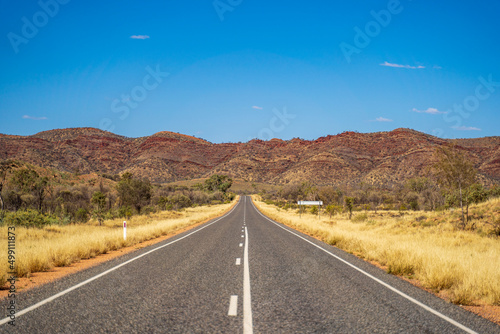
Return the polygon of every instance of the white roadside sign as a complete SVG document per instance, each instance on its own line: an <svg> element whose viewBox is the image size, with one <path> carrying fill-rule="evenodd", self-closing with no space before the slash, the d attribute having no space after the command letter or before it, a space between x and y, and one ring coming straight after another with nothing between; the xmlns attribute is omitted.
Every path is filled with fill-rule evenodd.
<svg viewBox="0 0 500 334"><path fill-rule="evenodd" d="M322 206L323 204L323 202L321 201L298 201L298 205L318 205Z"/></svg>

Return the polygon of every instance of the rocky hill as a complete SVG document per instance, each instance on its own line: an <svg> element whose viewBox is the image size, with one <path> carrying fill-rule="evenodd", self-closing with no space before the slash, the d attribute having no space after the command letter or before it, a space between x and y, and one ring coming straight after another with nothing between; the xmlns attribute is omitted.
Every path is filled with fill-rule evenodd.
<svg viewBox="0 0 500 334"><path fill-rule="evenodd" d="M478 169L484 182L500 182L500 137L489 137L473 139L446 140L408 129L397 129L389 132L367 133L346 132L333 136L327 136L311 141L296 138L286 141L275 139L269 141L255 140L246 143L214 144L198 138L170 132L161 132L147 137L129 138L92 128L74 128L46 131L30 136L0 135L0 160L15 159L46 167L72 172L117 174L128 171L137 176L146 177L155 182L166 182L210 176L215 173L225 174L250 181L284 184L308 180L317 184L343 184L363 181L371 184L388 185L401 183L411 177L426 174L428 167L433 163L432 157L435 147L453 143L465 152Z"/></svg>

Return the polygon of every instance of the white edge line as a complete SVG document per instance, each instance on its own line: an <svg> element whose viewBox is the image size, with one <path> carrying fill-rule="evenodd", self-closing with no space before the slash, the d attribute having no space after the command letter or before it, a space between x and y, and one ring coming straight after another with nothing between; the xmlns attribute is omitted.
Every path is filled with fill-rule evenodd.
<svg viewBox="0 0 500 334"><path fill-rule="evenodd" d="M158 247L120 264L105 271L82 282L58 293L35 304L16 313L16 318L36 309L62 296L87 284L116 270L134 261L160 249L170 245L179 241L191 235L200 231L224 218L231 213L239 205L239 200L237 204L227 213L208 224L180 238ZM0 320L0 326L12 320L8 317Z"/></svg>
<svg viewBox="0 0 500 334"><path fill-rule="evenodd" d="M237 295L231 295L230 297L230 301L228 313L228 316L237 316L238 297Z"/></svg>
<svg viewBox="0 0 500 334"><path fill-rule="evenodd" d="M251 299L250 276L249 266L248 243L248 232L246 227L245 232L246 239L245 237L244 260L244 268L243 291L243 334L253 334L253 325L251 303Z"/></svg>
<svg viewBox="0 0 500 334"><path fill-rule="evenodd" d="M274 221L263 214L257 209L255 205L252 200L252 204L258 213L265 218L277 226L294 235L326 253L363 274L368 277L387 288L403 297L426 310L431 313L439 317L453 325L463 330L468 333L473 334L478 334L478 333L441 313L424 304L410 296L386 283L363 270L316 244L296 233L289 230L280 224Z"/></svg>

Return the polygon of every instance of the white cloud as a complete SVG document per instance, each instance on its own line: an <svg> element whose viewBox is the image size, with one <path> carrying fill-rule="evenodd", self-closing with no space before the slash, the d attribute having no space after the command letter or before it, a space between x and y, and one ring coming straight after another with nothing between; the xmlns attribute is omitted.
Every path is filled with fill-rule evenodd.
<svg viewBox="0 0 500 334"><path fill-rule="evenodd" d="M252 106L253 110L254 109L262 110L264 108L257 106Z"/></svg>
<svg viewBox="0 0 500 334"><path fill-rule="evenodd" d="M132 39L138 39L145 40L143 39L148 39L151 37L148 35L133 35L129 37Z"/></svg>
<svg viewBox="0 0 500 334"><path fill-rule="evenodd" d="M23 115L22 118L24 119L39 120L45 120L48 118L46 117L36 117L27 115Z"/></svg>
<svg viewBox="0 0 500 334"><path fill-rule="evenodd" d="M460 126L456 126L452 127L453 129L463 131L481 131L481 129L476 127Z"/></svg>
<svg viewBox="0 0 500 334"><path fill-rule="evenodd" d="M391 119L381 117L377 117L376 120L378 122L393 122L393 120Z"/></svg>
<svg viewBox="0 0 500 334"><path fill-rule="evenodd" d="M433 68L436 69L442 69L442 67L437 65L434 65Z"/></svg>
<svg viewBox="0 0 500 334"><path fill-rule="evenodd" d="M412 109L413 112L421 113L434 114L445 114L449 112L445 111L439 111L438 109L430 107L431 108L429 108L425 110L419 110L415 108Z"/></svg>
<svg viewBox="0 0 500 334"><path fill-rule="evenodd" d="M419 65L418 66L404 65L392 63L386 61L383 63L378 65L383 66L399 68L416 69L421 69L425 68L425 66Z"/></svg>

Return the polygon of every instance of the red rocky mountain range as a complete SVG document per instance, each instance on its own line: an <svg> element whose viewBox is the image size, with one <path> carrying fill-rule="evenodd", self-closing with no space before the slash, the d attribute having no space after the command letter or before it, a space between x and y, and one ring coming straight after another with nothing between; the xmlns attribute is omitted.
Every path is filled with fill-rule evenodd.
<svg viewBox="0 0 500 334"><path fill-rule="evenodd" d="M29 136L0 135L0 160L15 159L64 171L86 173L94 172L110 174L116 174L128 171L139 177L146 177L155 182L166 182L210 176L215 173L224 174L254 182L264 182L278 184L294 183L308 180L316 184L340 184L364 181L371 184L388 185L401 183L411 177L427 175L436 146L455 144L470 158L478 169L484 183L500 182L500 136L470 139L443 139L409 129L397 129L389 132L367 133L347 132L310 141L296 138L286 141L274 139L268 141L252 140L246 143L215 144L195 137L169 132L160 132L147 137L129 138L92 128L75 128L45 131Z"/></svg>

